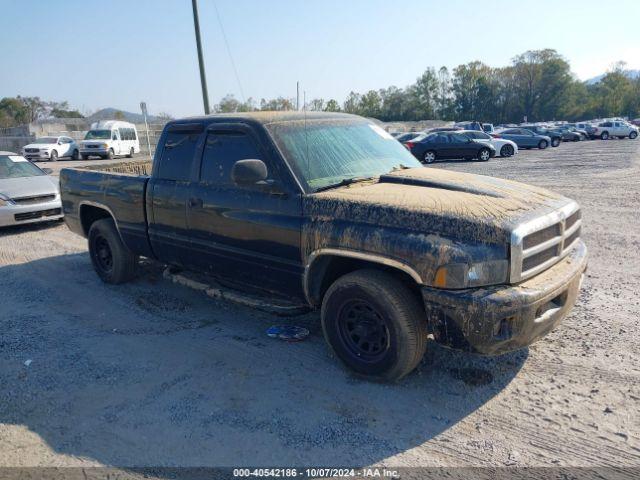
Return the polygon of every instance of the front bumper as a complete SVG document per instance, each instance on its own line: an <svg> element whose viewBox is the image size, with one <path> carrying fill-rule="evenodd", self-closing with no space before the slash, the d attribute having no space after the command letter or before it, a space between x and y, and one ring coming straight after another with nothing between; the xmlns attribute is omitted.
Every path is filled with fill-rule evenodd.
<svg viewBox="0 0 640 480"><path fill-rule="evenodd" d="M0 227L19 225L55 220L63 217L62 207L60 198L57 198L56 200L44 203L25 205L12 205L0 206Z"/></svg>
<svg viewBox="0 0 640 480"><path fill-rule="evenodd" d="M39 151L41 152L35 153L26 153L26 152L23 154L24 158L25 158L30 161L35 161L43 159L47 159L51 158L49 152Z"/></svg>
<svg viewBox="0 0 640 480"><path fill-rule="evenodd" d="M81 148L80 150L80 154L85 155L89 155L102 156L107 155L109 149L105 148Z"/></svg>
<svg viewBox="0 0 640 480"><path fill-rule="evenodd" d="M422 291L429 327L436 340L443 345L486 355L496 355L526 347L547 334L561 322L575 304L587 265L587 250L584 242L580 241L569 255L547 270L524 282L511 286L504 285L464 290L446 290L424 287Z"/></svg>

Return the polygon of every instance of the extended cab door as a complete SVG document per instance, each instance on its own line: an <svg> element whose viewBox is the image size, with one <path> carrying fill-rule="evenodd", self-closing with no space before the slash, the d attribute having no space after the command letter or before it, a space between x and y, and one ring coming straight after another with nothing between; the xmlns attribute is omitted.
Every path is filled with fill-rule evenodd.
<svg viewBox="0 0 640 480"><path fill-rule="evenodd" d="M158 147L159 164L154 166L154 172L147 189L147 203L149 236L153 252L159 260L171 264L185 265L190 254L190 242L187 221L187 205L191 181L195 172L194 167L197 149L202 142L204 128L200 122L189 124L174 124L169 126Z"/></svg>
<svg viewBox="0 0 640 480"><path fill-rule="evenodd" d="M249 284L302 297L302 269L300 245L302 217L301 192L296 190L289 172L275 150L250 127L243 124L213 124L207 130L197 181L191 185L187 206L189 231L193 253L190 257L191 266ZM267 165L268 181L246 186L235 185L231 175L235 162L248 159L262 160Z"/></svg>

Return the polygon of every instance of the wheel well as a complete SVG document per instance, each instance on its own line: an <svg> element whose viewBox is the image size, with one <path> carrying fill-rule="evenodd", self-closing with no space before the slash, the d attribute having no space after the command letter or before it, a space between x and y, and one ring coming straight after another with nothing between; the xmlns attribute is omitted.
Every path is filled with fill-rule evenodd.
<svg viewBox="0 0 640 480"><path fill-rule="evenodd" d="M90 228L93 223L98 220L105 218L112 218L111 214L106 210L102 208L96 206L90 205L82 205L80 208L80 218L84 234L87 236Z"/></svg>
<svg viewBox="0 0 640 480"><path fill-rule="evenodd" d="M420 289L420 286L412 276L405 272L397 268L372 261L336 255L322 255L313 262L306 273L307 277L306 282L308 299L313 306L319 306L326 292L333 283L339 278L354 271L362 269L374 269L384 271L390 273L403 282L418 298L422 305Z"/></svg>

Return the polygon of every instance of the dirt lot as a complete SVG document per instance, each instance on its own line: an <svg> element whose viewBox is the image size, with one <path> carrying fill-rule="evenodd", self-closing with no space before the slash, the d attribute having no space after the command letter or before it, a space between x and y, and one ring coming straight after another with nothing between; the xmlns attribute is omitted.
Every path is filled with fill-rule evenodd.
<svg viewBox="0 0 640 480"><path fill-rule="evenodd" d="M372 384L352 378L328 353L320 332L317 313L287 320L211 298L165 281L154 268L131 285L105 286L91 269L84 240L71 234L64 225L10 229L0 234L0 466L68 466L72 465L163 466L305 465L484 466L640 466L640 297L639 214L640 198L640 141L616 140L564 144L555 149L524 151L513 159L494 159L487 163L442 163L438 167L499 176L551 188L580 201L584 214L584 236L590 250L590 268L577 307L557 330L527 350L493 359L461 354L432 345L420 369L397 385ZM305 343L289 344L267 338L266 328L285 322L307 325L313 333Z"/></svg>

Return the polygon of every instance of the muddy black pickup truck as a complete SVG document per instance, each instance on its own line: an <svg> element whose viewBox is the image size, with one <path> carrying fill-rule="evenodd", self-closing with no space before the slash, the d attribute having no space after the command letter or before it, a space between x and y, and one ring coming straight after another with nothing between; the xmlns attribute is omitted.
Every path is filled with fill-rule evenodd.
<svg viewBox="0 0 640 480"><path fill-rule="evenodd" d="M194 117L169 122L164 129L152 164L131 163L141 175L76 168L61 171L61 194L66 223L71 230L88 238L90 257L97 274L107 283L123 283L134 277L139 256L188 270L224 277L251 288L299 299L319 310L325 338L337 356L355 372L373 379L395 380L410 372L424 355L429 335L446 346L492 356L528 346L558 325L575 303L587 263L587 252L581 236L581 211L574 201L540 188L505 180L423 167L404 147L373 122L356 116L328 113L262 112Z"/></svg>

